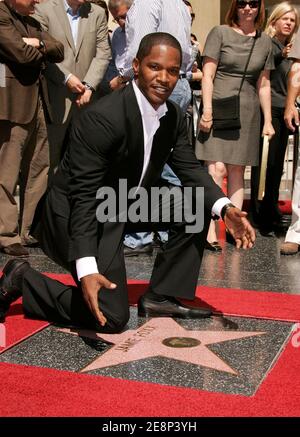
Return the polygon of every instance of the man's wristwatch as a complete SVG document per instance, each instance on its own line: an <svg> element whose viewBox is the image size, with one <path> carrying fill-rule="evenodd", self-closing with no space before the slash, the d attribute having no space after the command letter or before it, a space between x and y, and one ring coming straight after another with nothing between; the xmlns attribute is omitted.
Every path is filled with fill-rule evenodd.
<svg viewBox="0 0 300 437"><path fill-rule="evenodd" d="M226 214L228 209L233 207L234 209L235 207L236 206L231 203L226 203L228 204L225 204L221 210L221 217L224 222L225 216Z"/></svg>
<svg viewBox="0 0 300 437"><path fill-rule="evenodd" d="M95 90L92 86L85 82L82 82L86 89L91 91L94 92L95 92Z"/></svg>
<svg viewBox="0 0 300 437"><path fill-rule="evenodd" d="M44 50L45 48L45 44L43 40L40 40L39 43L39 47L37 48Z"/></svg>
<svg viewBox="0 0 300 437"><path fill-rule="evenodd" d="M126 84L127 82L127 78L126 80L122 74L119 74L117 78L120 85L121 84Z"/></svg>

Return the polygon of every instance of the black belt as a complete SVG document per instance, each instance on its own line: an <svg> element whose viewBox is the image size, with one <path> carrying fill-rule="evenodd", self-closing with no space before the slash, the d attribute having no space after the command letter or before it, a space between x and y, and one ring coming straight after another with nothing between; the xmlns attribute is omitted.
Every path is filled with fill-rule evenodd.
<svg viewBox="0 0 300 437"><path fill-rule="evenodd" d="M182 74L180 74L179 77L181 79L186 79L187 75L184 73Z"/></svg>

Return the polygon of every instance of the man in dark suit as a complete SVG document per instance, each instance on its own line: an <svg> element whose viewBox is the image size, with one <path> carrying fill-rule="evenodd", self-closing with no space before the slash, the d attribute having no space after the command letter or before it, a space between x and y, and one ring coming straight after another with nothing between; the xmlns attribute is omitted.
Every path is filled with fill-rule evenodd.
<svg viewBox="0 0 300 437"><path fill-rule="evenodd" d="M28 255L28 250L21 245L29 243L30 228L36 207L47 186L47 175L49 167L49 153L45 117L50 121L51 117L46 85L43 73L47 62L51 63L62 62L64 53L62 44L43 31L39 23L30 16L34 11L34 5L40 0L4 0L0 5L0 61L3 75L0 90L0 247L6 254L16 256ZM20 186L20 221L18 214L18 207L13 196L18 179Z"/></svg>
<svg viewBox="0 0 300 437"><path fill-rule="evenodd" d="M177 40L168 33L157 33L144 36L134 63L135 81L124 89L105 97L90 108L81 116L80 121L73 129L70 146L57 172L53 186L48 194L39 231L41 244L46 254L59 264L71 270L79 287L71 287L49 279L29 267L28 263L12 261L4 268L4 274L0 284L2 292L2 306L17 297L17 290L22 288L24 309L27 316L88 327L103 332L119 332L126 325L129 315L128 301L122 239L125 231L158 228L159 224L123 222L121 218L127 207L119 209L119 220L99 221L99 188L108 187L116 193L117 203L125 201L128 191L121 193L126 182L129 190L140 186L148 190L159 185L160 174L166 162L176 171L184 187L204 187L205 223L203 231L199 233L187 233L186 223L173 220L161 224L171 229L169 240L157 255L149 287L138 303L138 315L143 316L166 316L188 318L208 317L212 314L208 309L184 307L177 298L194 299L206 234L212 211L223 217L227 226L237 241L237 246L252 247L255 235L243 212L233 206L196 159L194 152L188 142L184 117L179 107L167 100L177 82L181 63L181 48Z"/></svg>

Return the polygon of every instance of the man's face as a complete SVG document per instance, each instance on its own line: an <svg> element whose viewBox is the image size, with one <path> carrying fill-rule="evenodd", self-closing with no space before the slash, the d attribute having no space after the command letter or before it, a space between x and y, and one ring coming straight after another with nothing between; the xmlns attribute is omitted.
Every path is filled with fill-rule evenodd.
<svg viewBox="0 0 300 437"><path fill-rule="evenodd" d="M180 69L180 54L178 49L162 44L153 46L150 53L141 61L135 58L133 62L133 67L138 87L153 107L157 110L159 106L163 104L170 96L178 80Z"/></svg>
<svg viewBox="0 0 300 437"><path fill-rule="evenodd" d="M40 2L40 0L11 0L11 2L10 3L17 12L22 15L29 15L34 13L35 12L34 8L35 4L39 4Z"/></svg>
<svg viewBox="0 0 300 437"><path fill-rule="evenodd" d="M123 30L125 28L126 18L127 13L129 8L123 3L122 3L115 9L111 9L110 11L114 19L119 25Z"/></svg>

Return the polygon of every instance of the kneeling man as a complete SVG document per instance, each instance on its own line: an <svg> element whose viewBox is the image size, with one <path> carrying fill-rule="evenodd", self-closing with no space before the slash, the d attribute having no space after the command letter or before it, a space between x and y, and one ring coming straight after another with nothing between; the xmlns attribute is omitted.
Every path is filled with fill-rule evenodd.
<svg viewBox="0 0 300 437"><path fill-rule="evenodd" d="M46 254L60 265L71 270L78 287L68 286L47 277L32 269L26 261L13 260L6 265L0 285L0 306L3 316L10 304L22 290L24 311L27 316L67 324L78 325L99 331L112 333L121 331L128 321L129 311L126 275L122 244L124 232L170 228L170 239L157 254L149 287L138 303L138 315L151 317L164 316L187 318L209 317L211 313L208 309L184 306L177 298L194 299L198 277L208 226L212 216L221 216L236 241L237 247L251 248L255 239L255 233L246 218L246 214L233 206L197 160L187 137L185 121L180 108L167 100L175 86L179 76L182 59L181 46L174 37L166 33L155 33L144 36L133 64L135 79L130 85L103 98L88 109L73 128L70 145L55 177L54 183L46 198L38 231L41 245ZM187 223L173 220L175 214L171 211L169 223L133 223L130 216L123 220L131 206L121 207L117 214L117 220L99 221L101 188L110 188L115 193L118 204L127 205L124 198L141 187L149 193L153 187L160 186L160 175L167 162L182 181L183 190L187 187L195 191L196 187L204 187L203 231L187 232ZM157 207L149 202L151 208Z"/></svg>

